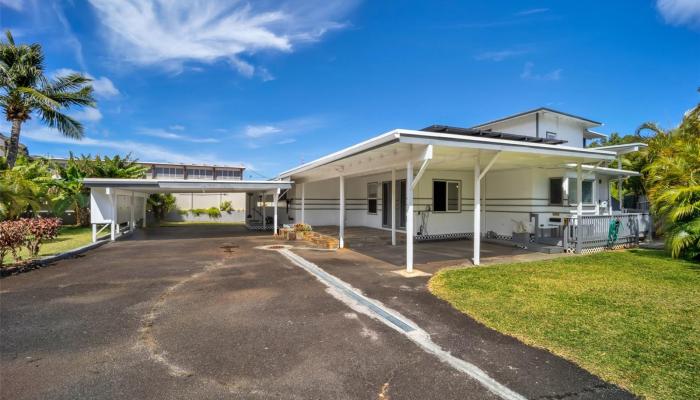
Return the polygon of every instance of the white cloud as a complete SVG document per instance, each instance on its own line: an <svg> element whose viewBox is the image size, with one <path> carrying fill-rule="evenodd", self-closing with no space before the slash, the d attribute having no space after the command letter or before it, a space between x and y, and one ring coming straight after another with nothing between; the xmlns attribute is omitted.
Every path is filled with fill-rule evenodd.
<svg viewBox="0 0 700 400"><path fill-rule="evenodd" d="M21 11L23 8L23 0L0 0L0 6L4 6L13 9L17 11Z"/></svg>
<svg viewBox="0 0 700 400"><path fill-rule="evenodd" d="M73 139L63 136L57 131L53 129L45 127L39 127L34 129L30 128L22 132L22 138L39 142L61 144L70 146L64 151L72 150L76 147L85 147L97 149L104 151L114 151L122 154L131 153L140 160L162 162L175 162L191 164L196 164L201 163L223 165L246 165L246 162L223 160L212 154L189 152L185 153L175 152L163 147L148 143L129 140L119 141L113 140L97 139L87 136L80 140Z"/></svg>
<svg viewBox="0 0 700 400"><path fill-rule="evenodd" d="M220 140L213 138L202 138L190 136L185 135L177 133L173 133L162 129L155 129L145 128L138 131L138 133L143 135L160 138L172 140L189 142L196 143L218 143Z"/></svg>
<svg viewBox="0 0 700 400"><path fill-rule="evenodd" d="M182 70L186 62L210 63L221 60L226 60L243 75L249 77L257 75L257 68L241 57L261 51L291 52L297 43L316 41L329 30L342 28L347 25L337 20L344 18L355 5L358 0L288 0L280 2L221 2L216 0L184 1L173 2L168 0L90 0L105 30L106 36L117 53L129 62L138 65L154 65L177 71ZM269 73L261 72L263 79Z"/></svg>
<svg viewBox="0 0 700 400"><path fill-rule="evenodd" d="M115 86L111 80L103 76L99 78L93 78L93 81L91 82L95 95L101 97L107 98L116 96L120 94L119 90Z"/></svg>
<svg viewBox="0 0 700 400"><path fill-rule="evenodd" d="M181 125L177 125L177 124L169 127L170 130L184 131L185 129L185 127Z"/></svg>
<svg viewBox="0 0 700 400"><path fill-rule="evenodd" d="M282 145L294 143L296 142L296 139L292 138L286 138L288 139L284 139L276 143L279 145Z"/></svg>
<svg viewBox="0 0 700 400"><path fill-rule="evenodd" d="M549 11L549 8L532 8L534 9L529 9L520 11L514 14L517 16L524 16L544 13Z"/></svg>
<svg viewBox="0 0 700 400"><path fill-rule="evenodd" d="M109 78L103 76L99 78L96 78L87 72L82 74L93 80L89 83L92 85L94 93L97 97L108 98L118 96L120 92ZM79 72L72 69L66 68L57 69L53 74L54 77Z"/></svg>
<svg viewBox="0 0 700 400"><path fill-rule="evenodd" d="M247 138L259 138L265 136L282 132L282 129L278 127L270 125L248 125L244 128L243 133Z"/></svg>
<svg viewBox="0 0 700 400"><path fill-rule="evenodd" d="M657 8L667 23L674 25L685 25L700 29L700 1L696 0L657 0Z"/></svg>
<svg viewBox="0 0 700 400"><path fill-rule="evenodd" d="M529 53L529 50L519 49L504 49L506 50L493 51L489 51L481 53L475 56L475 59L481 61L491 61L498 62L521 55Z"/></svg>
<svg viewBox="0 0 700 400"><path fill-rule="evenodd" d="M90 107L86 107L82 109L74 112L69 115L81 122L96 122L101 120L103 116L99 109Z"/></svg>
<svg viewBox="0 0 700 400"><path fill-rule="evenodd" d="M298 118L286 120L274 123L260 124L252 124L245 126L242 132L242 136L253 139L257 139L279 134L293 134L306 132L314 130L324 125L324 121L320 118L316 117L301 117L303 118Z"/></svg>
<svg viewBox="0 0 700 400"><path fill-rule="evenodd" d="M520 75L521 78L527 80L555 81L561 80L562 69L556 69L546 73L537 73L533 72L534 67L534 63L530 62L526 62L524 66L522 73Z"/></svg>

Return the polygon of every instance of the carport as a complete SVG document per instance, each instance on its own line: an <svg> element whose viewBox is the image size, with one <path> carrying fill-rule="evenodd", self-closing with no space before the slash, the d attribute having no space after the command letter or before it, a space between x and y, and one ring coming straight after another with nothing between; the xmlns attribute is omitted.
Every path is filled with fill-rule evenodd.
<svg viewBox="0 0 700 400"><path fill-rule="evenodd" d="M292 182L288 180L269 180L263 181L253 180L243 181L188 180L154 179L87 178L82 181L86 187L90 188L90 202L92 233L93 242L95 242L99 233L108 228L110 232L110 239L115 240L122 230L122 226L129 231L133 231L139 225L146 228L146 209L147 199L150 194L165 193L254 193L266 196L271 194L273 198L274 215L273 232L277 234L278 222L278 201L283 194L291 188Z"/></svg>

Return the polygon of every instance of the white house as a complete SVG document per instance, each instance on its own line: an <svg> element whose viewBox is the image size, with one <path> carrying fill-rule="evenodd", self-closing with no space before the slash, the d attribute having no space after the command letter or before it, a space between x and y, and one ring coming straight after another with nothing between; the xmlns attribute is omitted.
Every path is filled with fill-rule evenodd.
<svg viewBox="0 0 700 400"><path fill-rule="evenodd" d="M266 185L242 181L234 185L219 182L217 188L228 191L246 192L247 225L252 229L276 229L283 224L303 222L314 226L337 225L340 247L344 246L344 233L346 225L390 230L393 245L397 245L397 232L405 233L407 270L413 270L413 241L465 238L473 240L473 262L479 265L480 241L520 241L522 245L536 249L585 252L610 246L636 243L649 225L648 216L613 207L611 187L638 173L609 167L622 154L638 150L643 144L585 148L586 140L605 136L590 130L602 124L589 119L545 108L541 108L467 128L434 125L420 130L396 129L284 172ZM121 190L155 191L172 190L172 183L157 180L125 183ZM201 192L202 182L179 181L177 192ZM111 182L86 180L86 185L105 190ZM607 239L611 222L617 226L617 239L612 243Z"/></svg>
<svg viewBox="0 0 700 400"><path fill-rule="evenodd" d="M294 182L286 196L289 212L281 217L284 222L303 222L313 225L338 225L342 247L344 226L361 226L391 230L394 244L396 231L407 233L407 266L411 265L411 244L413 240L435 240L461 237L474 239L474 263L479 264L478 246L481 238L511 240L515 234L535 246L554 246L578 251L606 246L610 216L622 222L619 235L626 241L637 240L647 221L638 215L613 208L610 186L638 173L607 167L621 154L639 149L644 144L590 148L585 148L585 140L605 136L590 129L602 124L592 120L545 108L541 108L468 128L435 125L419 130L396 129L280 174L279 179Z"/></svg>

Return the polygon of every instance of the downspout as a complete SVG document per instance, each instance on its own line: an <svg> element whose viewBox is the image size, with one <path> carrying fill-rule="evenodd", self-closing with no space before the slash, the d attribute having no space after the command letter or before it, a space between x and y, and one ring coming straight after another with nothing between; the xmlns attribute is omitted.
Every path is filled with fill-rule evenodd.
<svg viewBox="0 0 700 400"><path fill-rule="evenodd" d="M536 112L535 117L536 115L536 137L539 138L539 112Z"/></svg>

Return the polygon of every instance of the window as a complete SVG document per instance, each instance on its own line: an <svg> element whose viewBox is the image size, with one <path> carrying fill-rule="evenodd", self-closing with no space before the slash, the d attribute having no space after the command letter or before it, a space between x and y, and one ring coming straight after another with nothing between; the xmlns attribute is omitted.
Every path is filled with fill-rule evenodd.
<svg viewBox="0 0 700 400"><path fill-rule="evenodd" d="M584 180L582 183L582 203L587 204L593 204L593 192L594 180ZM568 201L570 205L577 204L577 178L568 178Z"/></svg>
<svg viewBox="0 0 700 400"><path fill-rule="evenodd" d="M368 183L367 190L368 213L373 214L377 214L377 204L378 182L372 182Z"/></svg>
<svg viewBox="0 0 700 400"><path fill-rule="evenodd" d="M156 176L166 178L182 178L184 175L184 171L182 168L170 167L156 167Z"/></svg>
<svg viewBox="0 0 700 400"><path fill-rule="evenodd" d="M547 131L546 134L546 139L556 139L557 135L557 133L555 132Z"/></svg>
<svg viewBox="0 0 700 400"><path fill-rule="evenodd" d="M216 173L217 179L231 180L234 179L240 179L241 175L241 170L217 170Z"/></svg>
<svg viewBox="0 0 700 400"><path fill-rule="evenodd" d="M549 205L563 205L563 178L550 178L549 191Z"/></svg>
<svg viewBox="0 0 700 400"><path fill-rule="evenodd" d="M191 179L211 179L213 174L213 171L209 169L190 168L190 169L186 170L188 171L188 178Z"/></svg>
<svg viewBox="0 0 700 400"><path fill-rule="evenodd" d="M433 183L433 211L438 212L456 212L460 211L461 200L460 193L460 183L457 181L445 181L435 180Z"/></svg>

